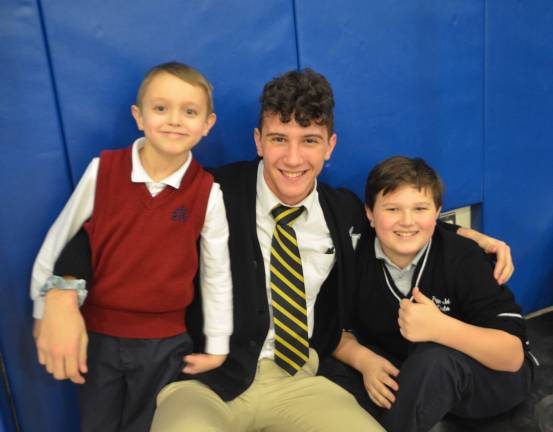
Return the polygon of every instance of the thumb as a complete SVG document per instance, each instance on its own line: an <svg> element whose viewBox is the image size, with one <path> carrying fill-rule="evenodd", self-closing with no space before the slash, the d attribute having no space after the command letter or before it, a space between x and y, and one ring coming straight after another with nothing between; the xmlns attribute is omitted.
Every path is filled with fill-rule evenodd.
<svg viewBox="0 0 553 432"><path fill-rule="evenodd" d="M433 301L427 297L422 293L418 287L414 287L412 292L413 298L416 303L423 304L433 304Z"/></svg>

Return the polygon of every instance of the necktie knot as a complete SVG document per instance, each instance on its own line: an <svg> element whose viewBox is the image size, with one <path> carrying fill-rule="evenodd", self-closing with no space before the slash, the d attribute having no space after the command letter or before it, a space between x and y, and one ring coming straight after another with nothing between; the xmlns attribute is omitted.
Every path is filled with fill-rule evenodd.
<svg viewBox="0 0 553 432"><path fill-rule="evenodd" d="M305 209L305 206L295 207L290 207L283 205L278 205L270 211L272 215L277 224L289 226L292 225Z"/></svg>

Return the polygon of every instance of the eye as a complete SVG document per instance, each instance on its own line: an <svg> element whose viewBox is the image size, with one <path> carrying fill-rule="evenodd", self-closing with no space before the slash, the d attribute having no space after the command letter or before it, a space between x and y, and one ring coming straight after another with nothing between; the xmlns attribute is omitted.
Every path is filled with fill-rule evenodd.
<svg viewBox="0 0 553 432"><path fill-rule="evenodd" d="M305 143L306 143L310 145L314 145L318 143L318 140L315 138L307 138L305 139Z"/></svg>
<svg viewBox="0 0 553 432"><path fill-rule="evenodd" d="M279 144L285 142L285 138L281 136L272 136L271 138L271 142Z"/></svg>
<svg viewBox="0 0 553 432"><path fill-rule="evenodd" d="M157 112L162 113L166 111L166 107L162 105L155 105L153 108L154 111Z"/></svg>
<svg viewBox="0 0 553 432"><path fill-rule="evenodd" d="M428 207L422 206L418 206L420 207L416 207L415 210L418 212L420 212L428 210Z"/></svg>
<svg viewBox="0 0 553 432"><path fill-rule="evenodd" d="M192 117L198 115L197 110L196 110L192 108L188 108L185 110L185 114Z"/></svg>
<svg viewBox="0 0 553 432"><path fill-rule="evenodd" d="M399 210L399 208L395 207L389 207L385 209L387 211L392 213L400 211Z"/></svg>

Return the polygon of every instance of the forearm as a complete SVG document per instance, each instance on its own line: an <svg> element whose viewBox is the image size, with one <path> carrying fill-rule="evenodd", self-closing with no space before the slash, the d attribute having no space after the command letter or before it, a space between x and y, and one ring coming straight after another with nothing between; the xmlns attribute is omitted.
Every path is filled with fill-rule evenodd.
<svg viewBox="0 0 553 432"><path fill-rule="evenodd" d="M485 366L491 369L508 372L515 372L521 367L524 356L523 348L520 339L504 331L495 329L480 327L468 324L454 318L448 316L444 316L444 320L439 327L439 332L433 341L440 344L457 350L471 357Z"/></svg>
<svg viewBox="0 0 553 432"><path fill-rule="evenodd" d="M53 275L54 265L60 253L66 244L75 234L86 220L91 216L94 202L96 177L98 168L98 159L94 159L88 167L68 202L48 232L34 263L32 274L30 292L31 297L34 302L33 316L38 319L43 318L44 298L40 296L40 290L48 277Z"/></svg>
<svg viewBox="0 0 553 432"><path fill-rule="evenodd" d="M463 237L467 238L476 242L476 243L480 243L481 240L483 240L484 235L481 233L475 230L468 228L463 227L459 227L457 231L457 234Z"/></svg>
<svg viewBox="0 0 553 432"><path fill-rule="evenodd" d="M350 366L360 372L362 372L368 358L369 358L375 354L370 349L359 343L353 334L344 331L342 334L341 339L337 347L333 353L333 356L337 359Z"/></svg>

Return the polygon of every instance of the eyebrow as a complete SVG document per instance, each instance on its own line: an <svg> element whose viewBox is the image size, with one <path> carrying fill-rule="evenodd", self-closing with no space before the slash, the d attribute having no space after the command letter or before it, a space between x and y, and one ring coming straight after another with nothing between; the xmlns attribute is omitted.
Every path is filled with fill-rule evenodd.
<svg viewBox="0 0 553 432"><path fill-rule="evenodd" d="M168 98L167 98L159 96L151 99L151 102L173 102ZM193 101L187 100L183 102L186 105L202 106L199 104Z"/></svg>
<svg viewBox="0 0 553 432"><path fill-rule="evenodd" d="M416 206L421 205L429 205L433 204L433 201L431 200L427 201L421 201L409 204L412 205ZM393 202L389 201L391 202L383 202L382 205L387 206L387 205L391 205L396 206L403 205L406 203L400 202Z"/></svg>
<svg viewBox="0 0 553 432"><path fill-rule="evenodd" d="M286 135L286 134L275 132L270 132L265 136L272 137L272 136L285 137Z"/></svg>

